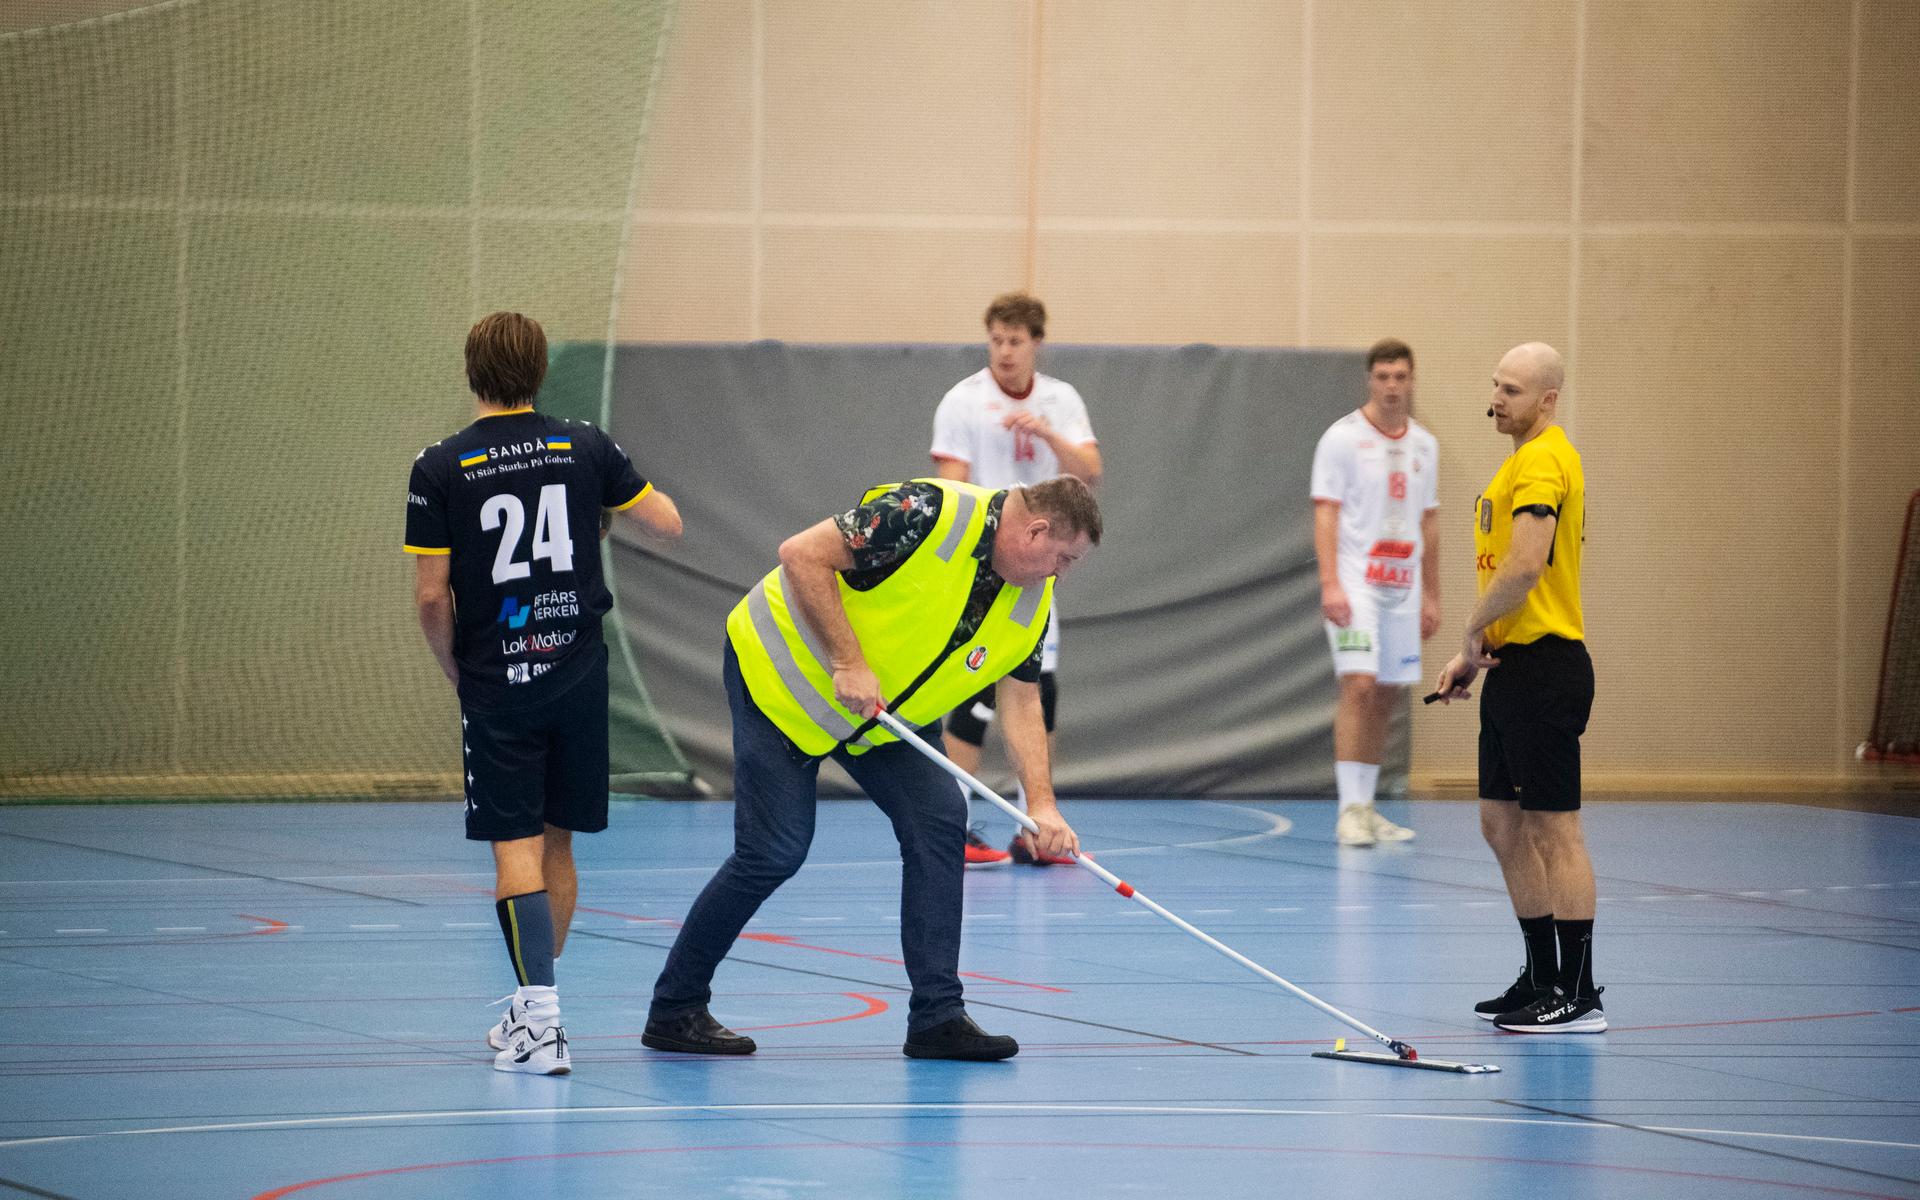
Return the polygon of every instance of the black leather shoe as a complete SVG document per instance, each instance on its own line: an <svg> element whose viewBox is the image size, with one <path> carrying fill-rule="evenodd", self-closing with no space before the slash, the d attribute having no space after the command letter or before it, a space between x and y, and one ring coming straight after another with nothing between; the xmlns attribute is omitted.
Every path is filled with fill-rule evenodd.
<svg viewBox="0 0 1920 1200"><path fill-rule="evenodd" d="M655 1050L714 1055L742 1055L754 1053L758 1046L751 1038L734 1033L719 1023L704 1008L672 1017L649 1019L643 1031L642 1044Z"/></svg>
<svg viewBox="0 0 1920 1200"><path fill-rule="evenodd" d="M1009 1036L988 1034L979 1028L970 1017L963 1014L944 1023L916 1033L910 1033L902 1051L909 1057L928 1059L946 1059L972 1061L999 1061L1014 1056L1019 1050L1017 1041Z"/></svg>

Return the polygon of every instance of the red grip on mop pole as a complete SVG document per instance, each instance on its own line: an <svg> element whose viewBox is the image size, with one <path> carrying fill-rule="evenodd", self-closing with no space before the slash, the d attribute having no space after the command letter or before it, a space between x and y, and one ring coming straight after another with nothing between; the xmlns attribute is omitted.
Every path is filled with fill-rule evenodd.
<svg viewBox="0 0 1920 1200"><path fill-rule="evenodd" d="M1134 890L1131 885L1123 881L1116 886L1116 890L1122 897L1132 897L1134 894Z"/></svg>

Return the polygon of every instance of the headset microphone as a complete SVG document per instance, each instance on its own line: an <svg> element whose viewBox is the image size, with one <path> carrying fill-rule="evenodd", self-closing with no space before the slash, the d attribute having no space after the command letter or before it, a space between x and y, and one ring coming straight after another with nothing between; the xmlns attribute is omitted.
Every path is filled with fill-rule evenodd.
<svg viewBox="0 0 1920 1200"><path fill-rule="evenodd" d="M1491 418L1495 416L1495 410L1490 407L1486 412L1487 417Z"/></svg>

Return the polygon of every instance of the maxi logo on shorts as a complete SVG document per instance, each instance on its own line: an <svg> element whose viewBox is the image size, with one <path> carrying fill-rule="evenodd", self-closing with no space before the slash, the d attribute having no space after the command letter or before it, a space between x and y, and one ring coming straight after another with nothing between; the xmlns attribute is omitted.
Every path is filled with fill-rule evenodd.
<svg viewBox="0 0 1920 1200"><path fill-rule="evenodd" d="M1374 647L1370 631L1358 629L1342 629L1335 633L1335 645L1337 651L1351 651L1368 652Z"/></svg>

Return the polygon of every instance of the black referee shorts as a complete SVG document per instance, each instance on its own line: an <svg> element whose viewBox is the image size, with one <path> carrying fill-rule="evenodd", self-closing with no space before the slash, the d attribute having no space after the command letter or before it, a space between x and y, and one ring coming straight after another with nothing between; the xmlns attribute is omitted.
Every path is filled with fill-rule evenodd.
<svg viewBox="0 0 1920 1200"><path fill-rule="evenodd" d="M989 686L950 713L946 722L947 735L977 748L983 744L988 727L995 715L996 684ZM1057 684L1055 672L1042 672L1039 682L1045 731L1050 734L1054 731L1057 694Z"/></svg>
<svg viewBox="0 0 1920 1200"><path fill-rule="evenodd" d="M539 836L546 824L587 834L607 828L609 802L608 673L604 649L596 663L562 693L532 708L509 712L462 711L466 833L468 840L503 841Z"/></svg>
<svg viewBox="0 0 1920 1200"><path fill-rule="evenodd" d="M1495 651L1500 663L1488 671L1481 688L1479 754L1479 795L1482 799L1517 801L1524 811L1576 811L1581 805L1580 737L1586 728L1594 694L1594 674L1584 642L1548 635L1528 644L1510 644Z"/></svg>

